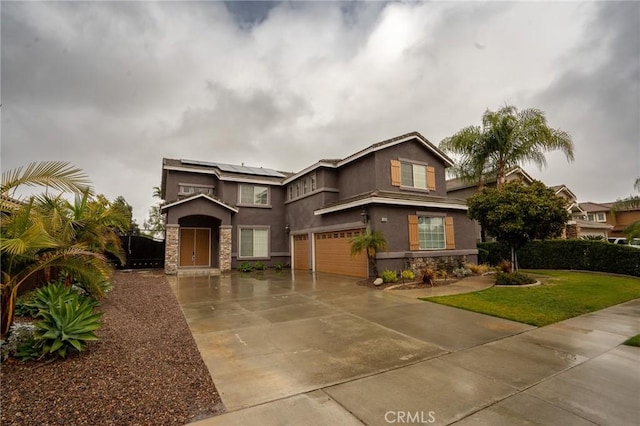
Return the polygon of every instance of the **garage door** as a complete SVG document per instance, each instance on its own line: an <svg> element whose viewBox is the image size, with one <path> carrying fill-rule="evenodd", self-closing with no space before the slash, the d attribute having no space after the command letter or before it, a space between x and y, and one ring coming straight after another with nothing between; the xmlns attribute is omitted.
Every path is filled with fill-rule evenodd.
<svg viewBox="0 0 640 426"><path fill-rule="evenodd" d="M367 258L364 252L352 257L350 253L350 242L353 237L365 232L363 228L342 231L319 233L314 235L315 239L315 267L317 272L321 272L366 278L368 274Z"/></svg>
<svg viewBox="0 0 640 426"><path fill-rule="evenodd" d="M307 234L303 235L294 235L294 269L301 270L310 270L309 255L309 239Z"/></svg>

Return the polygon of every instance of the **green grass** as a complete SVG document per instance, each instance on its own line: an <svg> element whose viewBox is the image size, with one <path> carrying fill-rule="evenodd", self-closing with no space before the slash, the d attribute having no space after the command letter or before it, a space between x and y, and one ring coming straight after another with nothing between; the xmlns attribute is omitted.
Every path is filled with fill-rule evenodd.
<svg viewBox="0 0 640 426"><path fill-rule="evenodd" d="M636 298L640 298L640 279L638 278L579 272L537 270L528 272L545 284L540 286L520 288L492 288L478 292L458 295L423 298L424 300L512 320L536 326L542 326L598 310Z"/></svg>
<svg viewBox="0 0 640 426"><path fill-rule="evenodd" d="M624 344L630 346L640 347L640 334L629 338L626 342L625 340Z"/></svg>

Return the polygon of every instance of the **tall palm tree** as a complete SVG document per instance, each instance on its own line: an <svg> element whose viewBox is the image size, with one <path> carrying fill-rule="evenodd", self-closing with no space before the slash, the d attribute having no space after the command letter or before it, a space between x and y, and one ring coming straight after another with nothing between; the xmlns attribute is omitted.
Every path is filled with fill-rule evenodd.
<svg viewBox="0 0 640 426"><path fill-rule="evenodd" d="M548 151L561 150L570 162L574 159L574 146L570 135L564 131L549 127L542 111L531 108L520 111L515 107L507 105L496 111L486 110L482 118L482 126L467 126L452 136L442 140L439 146L443 151L460 156L458 166L452 171L463 180L476 182L481 189L488 176L495 176L498 190L502 188L506 182L506 174L509 169L522 163L532 162L540 168L547 165L545 155Z"/></svg>
<svg viewBox="0 0 640 426"><path fill-rule="evenodd" d="M375 277L379 276L376 261L376 253L381 250L387 250L387 245L386 240L381 231L370 231L370 230L365 233L358 235L351 240L351 255L354 256L366 251L370 270L372 270Z"/></svg>

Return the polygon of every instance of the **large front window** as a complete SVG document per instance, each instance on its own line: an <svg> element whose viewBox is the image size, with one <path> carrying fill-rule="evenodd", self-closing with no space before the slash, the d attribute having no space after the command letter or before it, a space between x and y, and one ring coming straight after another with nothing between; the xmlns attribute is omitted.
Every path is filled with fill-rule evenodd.
<svg viewBox="0 0 640 426"><path fill-rule="evenodd" d="M445 236L444 217L418 217L418 235L420 248L421 250L436 249L445 249Z"/></svg>
<svg viewBox="0 0 640 426"><path fill-rule="evenodd" d="M269 188L265 186L249 185L240 185L240 204L248 205L252 205L267 206L269 203Z"/></svg>
<svg viewBox="0 0 640 426"><path fill-rule="evenodd" d="M265 228L240 228L239 232L240 234L240 242L239 257L244 258L264 258L268 257L269 237L269 230Z"/></svg>
<svg viewBox="0 0 640 426"><path fill-rule="evenodd" d="M417 164L413 164L405 162L401 162L401 185L403 186L416 188L423 189L427 189L427 170L426 166Z"/></svg>

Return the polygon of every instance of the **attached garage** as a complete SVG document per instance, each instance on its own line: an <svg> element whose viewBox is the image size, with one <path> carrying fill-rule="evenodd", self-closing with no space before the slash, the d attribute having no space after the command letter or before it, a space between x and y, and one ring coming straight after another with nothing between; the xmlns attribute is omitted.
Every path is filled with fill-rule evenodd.
<svg viewBox="0 0 640 426"><path fill-rule="evenodd" d="M294 263L293 268L297 270L310 270L309 253L309 238L307 233L303 235L296 235L293 237L294 251Z"/></svg>
<svg viewBox="0 0 640 426"><path fill-rule="evenodd" d="M355 256L351 256L350 250L352 238L366 232L364 228L330 232L326 232L314 234L315 252L315 268L316 272L320 272L365 278L368 276L368 266L366 253L361 253Z"/></svg>

